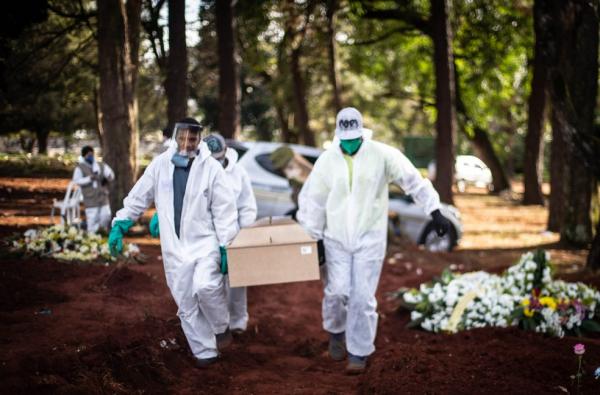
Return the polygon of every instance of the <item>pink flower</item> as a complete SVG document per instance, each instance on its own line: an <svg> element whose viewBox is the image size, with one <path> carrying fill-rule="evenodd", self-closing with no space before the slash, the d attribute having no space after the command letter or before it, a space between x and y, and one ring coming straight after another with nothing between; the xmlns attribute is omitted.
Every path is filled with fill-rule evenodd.
<svg viewBox="0 0 600 395"><path fill-rule="evenodd" d="M577 355L583 355L585 352L585 347L583 344L579 343L574 346L574 353Z"/></svg>

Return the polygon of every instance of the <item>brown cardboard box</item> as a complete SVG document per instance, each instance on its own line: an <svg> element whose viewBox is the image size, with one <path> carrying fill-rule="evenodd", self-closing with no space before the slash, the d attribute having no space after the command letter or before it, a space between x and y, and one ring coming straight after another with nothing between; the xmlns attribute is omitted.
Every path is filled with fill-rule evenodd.
<svg viewBox="0 0 600 395"><path fill-rule="evenodd" d="M248 286L314 280L319 280L319 270L317 244L297 223L290 219L275 219L267 218L256 223L251 227L242 229L231 245L227 247L229 279L231 287Z"/></svg>

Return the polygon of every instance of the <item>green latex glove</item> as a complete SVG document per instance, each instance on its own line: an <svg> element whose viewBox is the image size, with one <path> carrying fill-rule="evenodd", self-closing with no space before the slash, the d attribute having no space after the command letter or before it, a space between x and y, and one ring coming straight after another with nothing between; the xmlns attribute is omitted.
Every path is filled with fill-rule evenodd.
<svg viewBox="0 0 600 395"><path fill-rule="evenodd" d="M155 213L151 219L149 225L149 231L152 237L157 238L158 238L160 234L159 227L159 222L157 213L155 211Z"/></svg>
<svg viewBox="0 0 600 395"><path fill-rule="evenodd" d="M124 220L119 220L115 221L113 226L109 234L108 241L110 251L113 256L117 256L122 252L123 248L123 237L135 223L130 219L126 219Z"/></svg>
<svg viewBox="0 0 600 395"><path fill-rule="evenodd" d="M228 272L227 251L225 246L221 246L219 247L221 258L221 273L225 275L225 274L229 273Z"/></svg>

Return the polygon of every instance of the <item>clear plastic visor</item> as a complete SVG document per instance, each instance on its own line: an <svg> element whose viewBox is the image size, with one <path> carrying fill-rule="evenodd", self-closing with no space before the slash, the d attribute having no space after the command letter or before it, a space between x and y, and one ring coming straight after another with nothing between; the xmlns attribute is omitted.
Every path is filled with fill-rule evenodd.
<svg viewBox="0 0 600 395"><path fill-rule="evenodd" d="M197 152L201 139L202 126L194 124L181 123L177 123L174 128L173 137L173 146L177 146L177 152L182 155L186 155L190 156L195 154Z"/></svg>

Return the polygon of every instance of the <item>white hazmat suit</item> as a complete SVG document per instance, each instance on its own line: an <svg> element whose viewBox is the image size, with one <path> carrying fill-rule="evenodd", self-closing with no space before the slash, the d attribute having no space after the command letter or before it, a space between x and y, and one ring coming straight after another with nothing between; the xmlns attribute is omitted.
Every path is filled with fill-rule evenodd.
<svg viewBox="0 0 600 395"><path fill-rule="evenodd" d="M229 181L232 186L238 212L238 222L240 228L246 227L255 222L257 214L257 206L255 197L252 190L250 179L245 169L238 165L237 166L238 154L233 148L227 148L225 156L228 162L225 168L225 172ZM242 287L230 288L228 280L226 283L230 316L230 323L229 325L231 330L246 330L248 320L247 303L247 292L246 287Z"/></svg>
<svg viewBox="0 0 600 395"><path fill-rule="evenodd" d="M365 139L355 156L344 155L338 144L333 145L319 157L299 197L298 221L314 239L324 239L326 263L325 289L322 309L324 329L333 334L345 332L347 352L357 356L367 356L375 351L374 342L376 334L378 316L376 311L377 303L375 295L386 251L388 210L388 183L396 182L429 213L440 207L439 196L429 181L422 178L419 172L399 150L384 144Z"/></svg>
<svg viewBox="0 0 600 395"><path fill-rule="evenodd" d="M177 306L182 328L195 357L203 360L218 356L215 335L225 332L229 324L229 315L225 290L225 280L220 271L219 245L228 245L239 232L238 220L233 191L221 165L212 158L207 146L201 142L198 154L192 163L183 200L180 227L180 238L176 235L174 223L174 203L173 180L174 166L171 160L175 149L168 150L154 159L124 200L124 208L117 212L115 220L136 220L154 201L159 219L161 248L167 282Z"/></svg>

